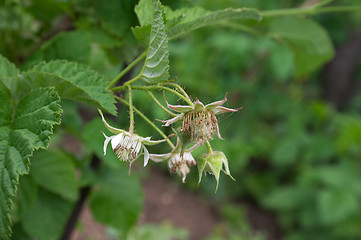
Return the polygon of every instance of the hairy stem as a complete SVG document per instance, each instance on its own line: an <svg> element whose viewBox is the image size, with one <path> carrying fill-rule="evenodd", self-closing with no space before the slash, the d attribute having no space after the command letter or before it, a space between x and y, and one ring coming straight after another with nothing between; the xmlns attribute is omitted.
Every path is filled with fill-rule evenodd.
<svg viewBox="0 0 361 240"><path fill-rule="evenodd" d="M163 132L147 117L139 110L133 106L133 110L140 116L151 126L166 140L169 146L173 149L176 147L173 144ZM116 97L120 102L129 106L129 103L125 100L117 96Z"/></svg>

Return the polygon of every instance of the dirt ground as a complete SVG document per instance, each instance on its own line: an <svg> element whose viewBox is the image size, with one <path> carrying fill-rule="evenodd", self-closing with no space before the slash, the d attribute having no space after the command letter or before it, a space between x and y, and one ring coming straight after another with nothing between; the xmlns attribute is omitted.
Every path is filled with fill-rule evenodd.
<svg viewBox="0 0 361 240"><path fill-rule="evenodd" d="M145 199L142 213L139 219L139 224L150 223L159 223L165 221L170 221L174 227L186 229L189 232L190 240L200 240L212 233L214 227L221 222L221 217L217 210L212 204L212 202L207 201L193 192L188 191L181 186L171 181L169 175L153 168L152 173L142 182ZM237 202L247 209L247 216L250 224L253 230L263 232L266 236L268 240L277 240L281 239L281 232L274 217L271 214L259 209L255 206L246 202ZM104 227L94 221L88 208L86 207L82 210L81 219L83 229L74 233L71 240L107 240Z"/></svg>

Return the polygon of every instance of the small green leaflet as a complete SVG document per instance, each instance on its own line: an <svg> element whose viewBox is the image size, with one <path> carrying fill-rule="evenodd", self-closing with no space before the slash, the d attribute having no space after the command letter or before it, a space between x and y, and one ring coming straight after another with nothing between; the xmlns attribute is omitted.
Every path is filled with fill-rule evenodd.
<svg viewBox="0 0 361 240"><path fill-rule="evenodd" d="M34 150L47 147L49 142L49 136L52 134L53 126L60 123L61 108L59 104L60 99L53 88L40 88L30 92L20 99L17 105L14 106L11 101L11 94L7 87L0 81L0 99L2 104L0 106L0 200L0 235L2 239L8 239L11 233L10 224L11 226L11 214L17 186L20 175L28 172L29 164L29 158L32 154Z"/></svg>
<svg viewBox="0 0 361 240"><path fill-rule="evenodd" d="M169 60L168 41L166 33L165 26L163 19L163 10L159 0L153 0L153 20L150 35L150 39L147 51L147 54L145 62L140 74L139 75L141 79L147 82L152 84L161 82L169 80Z"/></svg>

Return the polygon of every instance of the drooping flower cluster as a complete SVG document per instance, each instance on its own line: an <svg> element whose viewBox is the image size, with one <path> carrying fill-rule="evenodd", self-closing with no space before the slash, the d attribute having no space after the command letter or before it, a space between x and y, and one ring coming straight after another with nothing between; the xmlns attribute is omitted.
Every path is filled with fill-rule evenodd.
<svg viewBox="0 0 361 240"><path fill-rule="evenodd" d="M218 138L223 139L221 136L216 115L229 112L235 112L241 109L232 109L222 106L227 100L226 95L223 100L218 101L205 105L198 100L193 103L188 101L190 105L171 105L166 101L168 108L179 113L172 118L164 121L164 126L169 126L178 122L182 122L177 134L177 143L175 147L168 139L167 141L173 149L169 153L161 154L150 154L145 145L153 145L167 140L152 141L150 137L141 137L133 132L134 118L131 122L132 130L128 131L121 129L114 128L107 123L101 111L99 110L101 117L106 128L115 135L109 137L103 133L105 138L104 145L104 154L105 156L107 146L110 141L112 149L118 158L131 164L143 153L144 155L144 165L145 167L150 159L155 162L167 161L170 173L172 174L177 173L182 179L183 184L191 166L198 165L199 183L202 178L203 172L207 172L215 176L217 182L216 191L218 187L220 172L221 170L234 180L230 173L228 165L228 161L224 153L212 150L209 140L213 140L213 135L216 134ZM191 152L198 147L203 144L207 143L208 153L201 154L196 161ZM193 143L191 149L186 146Z"/></svg>

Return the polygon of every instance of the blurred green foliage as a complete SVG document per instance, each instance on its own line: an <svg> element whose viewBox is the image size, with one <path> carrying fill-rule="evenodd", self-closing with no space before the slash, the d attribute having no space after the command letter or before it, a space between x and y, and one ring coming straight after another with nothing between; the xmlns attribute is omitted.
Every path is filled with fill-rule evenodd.
<svg viewBox="0 0 361 240"><path fill-rule="evenodd" d="M272 212L282 228L284 239L290 240L307 239L361 239L361 163L361 133L360 94L340 110L323 98L324 88L321 82L323 65L334 57L334 44L344 44L352 32L360 33L361 13L325 13L308 18L295 16L283 16L265 19L259 22L239 20L197 30L177 40L169 42L171 78L177 78L194 99L199 99L205 103L220 99L228 92L228 106L233 107L244 107L240 112L219 118L221 133L226 141L216 140L212 142L214 148L227 153L231 171L237 182L221 177L220 188L217 195L213 194L214 181L210 178L200 189L204 195L217 201L247 199L255 203L261 208ZM139 179L134 176L128 177L126 166L118 164L117 158L108 155L104 157L102 151L103 138L98 129L103 129L100 119L85 123L79 116L78 108L74 103L63 101L63 124L53 139L50 152L40 151L33 155L30 175L21 177L14 227L14 239L58 239L74 205L80 187L96 183L90 198L90 206L97 221L117 229L117 235L122 236L132 228L141 209L142 195ZM137 1L103 1L89 0L58 1L42 0L18 1L2 0L0 11L0 53L24 71L43 60L64 59L86 64L110 80L114 78L124 66L140 54L143 49L137 42L130 29L139 23L133 10ZM193 1L168 1L162 3L173 8L200 6L208 10L216 10L231 7L252 7L263 10L297 7L304 1L234 1L199 0ZM226 230L230 239L263 239L262 235L253 237L241 212L231 207L221 209L228 220ZM188 238L185 232L163 225L157 227L146 226L130 232L129 239L163 239L169 239L176 235L181 239ZM141 93L134 93L134 102L147 116L164 119L168 117L157 107L149 104L149 97ZM71 154L59 149L66 130L83 142L78 154ZM136 116L137 131L145 135L151 135L155 133ZM89 167L93 153L105 162L98 172ZM128 114L125 109L119 108L118 125L128 126ZM197 178L194 167L185 187L194 188ZM337 1L337 5L348 4L360 5L359 0L349 1ZM354 79L360 81L361 69L359 61ZM209 239L222 239L223 234L215 232ZM170 103L177 102L175 96L166 96ZM76 168L83 172L78 179ZM162 148L157 146L152 150L161 152ZM44 221L50 227L43 228Z"/></svg>

